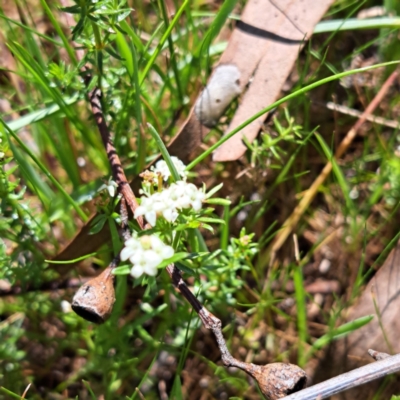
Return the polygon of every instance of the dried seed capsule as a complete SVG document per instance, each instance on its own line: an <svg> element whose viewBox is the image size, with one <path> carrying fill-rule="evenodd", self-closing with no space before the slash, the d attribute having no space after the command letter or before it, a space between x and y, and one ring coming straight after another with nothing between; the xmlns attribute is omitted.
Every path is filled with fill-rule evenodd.
<svg viewBox="0 0 400 400"><path fill-rule="evenodd" d="M306 385L307 379L306 373L299 367L295 365L286 363L273 363L262 366L248 363L244 370L257 381L262 392L269 400L273 400L281 398L303 389Z"/></svg>
<svg viewBox="0 0 400 400"><path fill-rule="evenodd" d="M112 273L112 268L107 267L100 275L84 284L76 293L72 301L71 307L81 317L91 322L97 323L101 323L105 322L111 313L115 299L115 294L113 282L115 277Z"/></svg>

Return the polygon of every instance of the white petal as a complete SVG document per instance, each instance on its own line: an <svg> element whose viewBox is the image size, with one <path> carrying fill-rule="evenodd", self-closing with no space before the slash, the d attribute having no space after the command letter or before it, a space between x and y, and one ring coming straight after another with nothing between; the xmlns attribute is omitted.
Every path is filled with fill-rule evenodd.
<svg viewBox="0 0 400 400"><path fill-rule="evenodd" d="M137 207L135 211L134 216L136 218L140 216L143 216L146 212L146 208L144 206L141 206Z"/></svg>
<svg viewBox="0 0 400 400"><path fill-rule="evenodd" d="M145 213L145 217L148 222L151 226L155 226L156 224L156 212L154 211L149 211Z"/></svg>
<svg viewBox="0 0 400 400"><path fill-rule="evenodd" d="M202 201L205 199L205 194L202 190L198 190L196 197L198 199Z"/></svg>
<svg viewBox="0 0 400 400"><path fill-rule="evenodd" d="M130 249L136 250L140 248L141 246L139 240L138 241L137 237L131 237L131 238L125 241L124 246L127 247L132 248Z"/></svg>
<svg viewBox="0 0 400 400"><path fill-rule="evenodd" d="M153 234L150 238L151 242L151 246L153 250L157 252L163 248L163 241L162 243L161 239L154 235Z"/></svg>
<svg viewBox="0 0 400 400"><path fill-rule="evenodd" d="M191 198L186 195L184 195L179 198L176 203L177 204L177 208L189 208L191 203Z"/></svg>
<svg viewBox="0 0 400 400"><path fill-rule="evenodd" d="M107 188L109 195L109 196L113 198L115 196L116 188L114 186L110 185L108 185Z"/></svg>
<svg viewBox="0 0 400 400"><path fill-rule="evenodd" d="M131 269L130 273L134 278L138 278L139 277L143 274L144 270L143 270L142 266L138 265L134 265Z"/></svg>
<svg viewBox="0 0 400 400"><path fill-rule="evenodd" d="M158 201L154 203L152 210L157 214L157 213L161 213L165 208L166 206L164 202L162 201Z"/></svg>
<svg viewBox="0 0 400 400"><path fill-rule="evenodd" d="M132 237L128 239L124 242L125 246L126 247L130 247L136 244L137 243L137 239L134 237Z"/></svg>
<svg viewBox="0 0 400 400"><path fill-rule="evenodd" d="M162 257L156 252L153 250L147 250L144 252L144 256L146 263L146 265L150 267L151 268L157 267L162 261Z"/></svg>
<svg viewBox="0 0 400 400"><path fill-rule="evenodd" d="M202 202L199 200L194 200L196 201L192 201L192 206L195 211L199 211L202 207Z"/></svg>
<svg viewBox="0 0 400 400"><path fill-rule="evenodd" d="M151 276L156 276L158 271L156 267L145 266L147 267L144 270L145 273Z"/></svg>
<svg viewBox="0 0 400 400"><path fill-rule="evenodd" d="M164 218L169 222L173 222L177 219L178 215L178 212L173 208L169 208L165 210L164 209L163 214Z"/></svg>
<svg viewBox="0 0 400 400"><path fill-rule="evenodd" d="M132 247L125 247L121 250L120 254L120 258L122 261L126 261L128 259L134 254L136 250L131 248Z"/></svg>
<svg viewBox="0 0 400 400"><path fill-rule="evenodd" d="M129 259L132 264L137 265L141 265L145 264L144 250L138 249Z"/></svg>
<svg viewBox="0 0 400 400"><path fill-rule="evenodd" d="M163 259L167 259L173 256L174 254L174 250L171 246L165 245L161 253L161 255Z"/></svg>

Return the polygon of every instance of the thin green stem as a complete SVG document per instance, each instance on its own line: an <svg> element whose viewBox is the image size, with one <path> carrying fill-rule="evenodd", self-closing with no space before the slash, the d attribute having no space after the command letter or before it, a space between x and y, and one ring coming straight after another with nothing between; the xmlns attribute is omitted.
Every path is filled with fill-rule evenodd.
<svg viewBox="0 0 400 400"><path fill-rule="evenodd" d="M180 102L183 103L183 95L178 68L176 60L176 58L173 45L173 41L170 35L168 37L168 47L169 47L171 63L177 87L177 91ZM164 0L159 0L159 2L165 24L168 30L169 24L168 17L166 7Z"/></svg>
<svg viewBox="0 0 400 400"><path fill-rule="evenodd" d="M41 4L52 24L58 35L61 39L70 59L74 65L77 65L77 61L76 56L74 50L71 46L60 25L56 19L55 19L53 14L51 10L47 4L46 0L40 0Z"/></svg>
<svg viewBox="0 0 400 400"><path fill-rule="evenodd" d="M141 76L139 81L141 86L142 85L147 75L155 61L163 46L166 41L177 23L184 10L188 4L189 0L185 0L175 15L169 26L167 28L165 32L157 46L154 52L147 63Z"/></svg>

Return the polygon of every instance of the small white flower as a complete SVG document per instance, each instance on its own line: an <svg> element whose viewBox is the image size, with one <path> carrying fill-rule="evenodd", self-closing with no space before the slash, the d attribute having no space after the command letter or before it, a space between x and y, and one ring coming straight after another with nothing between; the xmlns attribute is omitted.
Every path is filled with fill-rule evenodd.
<svg viewBox="0 0 400 400"><path fill-rule="evenodd" d="M153 235L150 236L146 235L139 238L133 237L127 240L120 254L121 261L129 260L133 265L130 272L133 277L137 278L144 274L151 276L155 276L157 273L157 266L164 260L173 256L174 252L172 247L163 243L157 236Z"/></svg>
<svg viewBox="0 0 400 400"><path fill-rule="evenodd" d="M139 265L135 265L131 268L130 273L134 278L138 278L144 273L144 269Z"/></svg>
<svg viewBox="0 0 400 400"><path fill-rule="evenodd" d="M151 169L154 173L158 173L162 176L164 181L167 181L171 174L167 164L164 160L159 160L155 165L154 167L151 167ZM186 167L184 163L176 157L172 155L171 159L179 175L180 176L185 179L187 176L187 172L185 169Z"/></svg>
<svg viewBox="0 0 400 400"><path fill-rule="evenodd" d="M174 253L174 251L172 247L164 244L158 237L153 235L152 237L151 235L151 245L153 250L163 258L161 259L166 259L172 257Z"/></svg>
<svg viewBox="0 0 400 400"><path fill-rule="evenodd" d="M177 210L173 207L169 207L164 210L163 213L162 212L164 218L169 222L175 222L178 217L179 214Z"/></svg>
<svg viewBox="0 0 400 400"><path fill-rule="evenodd" d="M125 242L125 246L122 250L120 254L120 260L125 261L131 257L141 248L140 244L136 238L130 238Z"/></svg>
<svg viewBox="0 0 400 400"><path fill-rule="evenodd" d="M111 197L113 198L115 196L116 190L118 187L117 183L114 180L113 182L111 176L106 184L106 188L110 196Z"/></svg>
<svg viewBox="0 0 400 400"><path fill-rule="evenodd" d="M144 253L144 257L146 261L147 266L151 268L154 268L158 266L163 260L163 258L158 253L153 250L146 250Z"/></svg>
<svg viewBox="0 0 400 400"><path fill-rule="evenodd" d="M203 201L205 197L205 193L199 190L197 192L193 194L191 198L191 202L192 206L195 211L199 211L202 207L202 201Z"/></svg>
<svg viewBox="0 0 400 400"><path fill-rule="evenodd" d="M149 224L154 227L156 223L157 218L161 216L167 221L172 223L175 222L179 215L178 210L192 208L196 211L199 211L202 207L202 202L205 197L205 193L194 185L185 181L179 181L174 183L168 188L151 195L147 194L141 197L141 204L135 211L134 217L144 216Z"/></svg>
<svg viewBox="0 0 400 400"><path fill-rule="evenodd" d="M133 264L135 265L139 265L143 267L146 265L146 260L144 256L144 252L143 247L141 247L135 251L129 258L129 261Z"/></svg>
<svg viewBox="0 0 400 400"><path fill-rule="evenodd" d="M151 226L155 226L156 222L156 213L154 209L154 203L152 197L142 197L141 199L142 201L140 206L135 210L134 217L136 218L140 216L145 216L146 219Z"/></svg>

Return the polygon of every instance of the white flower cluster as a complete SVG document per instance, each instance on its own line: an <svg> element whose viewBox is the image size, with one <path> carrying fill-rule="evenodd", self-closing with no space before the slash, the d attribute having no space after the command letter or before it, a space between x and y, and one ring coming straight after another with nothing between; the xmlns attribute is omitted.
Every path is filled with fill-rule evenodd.
<svg viewBox="0 0 400 400"><path fill-rule="evenodd" d="M174 252L172 247L163 243L156 235L146 235L139 238L133 237L126 241L120 255L121 260L124 261L128 260L133 264L130 273L134 278L138 278L144 273L151 276L155 276L157 273L157 266L164 260L173 256Z"/></svg>
<svg viewBox="0 0 400 400"><path fill-rule="evenodd" d="M159 174L161 175L164 181L167 181L171 174L167 164L164 160L159 160L155 165L150 168L154 173ZM184 179L186 179L187 175L187 171L185 170L186 166L185 165L181 160L174 156L171 156L171 159L179 175L180 176Z"/></svg>
<svg viewBox="0 0 400 400"><path fill-rule="evenodd" d="M178 216L178 210L186 209L191 207L196 211L200 210L202 206L202 202L206 196L203 190L199 189L193 184L182 181L178 181L178 182L171 184L169 188L164 189L160 192L157 192L147 197L142 196L141 201L141 205L135 210L134 217L144 216L151 226L155 226L157 217L163 216L168 222L174 222Z"/></svg>

